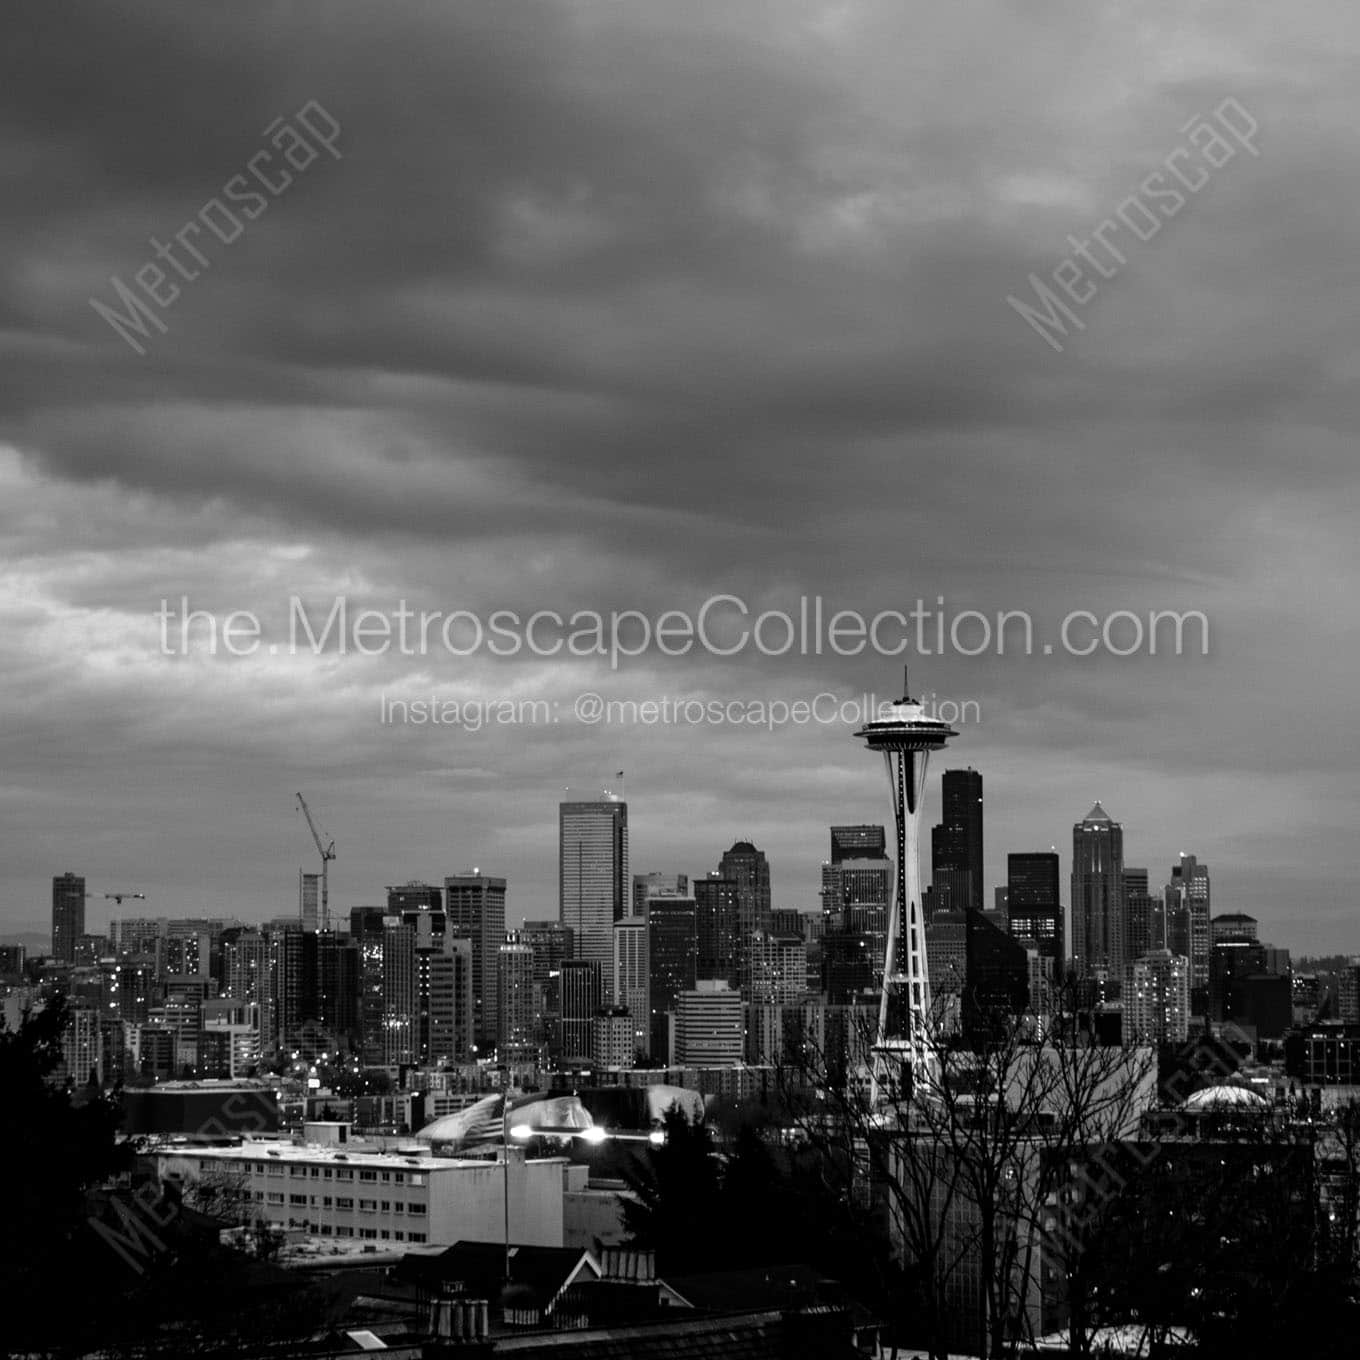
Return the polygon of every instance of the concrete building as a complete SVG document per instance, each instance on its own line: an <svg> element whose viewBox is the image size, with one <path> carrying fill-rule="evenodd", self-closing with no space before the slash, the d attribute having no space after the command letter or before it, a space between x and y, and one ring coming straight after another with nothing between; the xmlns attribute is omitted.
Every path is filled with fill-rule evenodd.
<svg viewBox="0 0 1360 1360"><path fill-rule="evenodd" d="M1151 952L1136 960L1132 966L1130 994L1125 1000L1128 1039L1144 1044L1184 1043L1188 1037L1190 1014L1189 961L1164 949Z"/></svg>
<svg viewBox="0 0 1360 1360"><path fill-rule="evenodd" d="M650 1051L650 994L649 925L644 901L644 914L623 919L615 923L611 997L612 1006L626 1009L631 1017L633 1031L632 1048L626 1060L631 1065L634 1054L648 1055Z"/></svg>
<svg viewBox="0 0 1360 1360"><path fill-rule="evenodd" d="M596 1012L591 1021L591 1044L590 1055L593 1066L603 1068L627 1068L633 1065L636 1048L636 1023L626 1007L603 1007Z"/></svg>
<svg viewBox="0 0 1360 1360"><path fill-rule="evenodd" d="M52 879L51 924L52 954L59 962L72 963L75 959L75 945L77 938L85 933L85 877L68 872Z"/></svg>
<svg viewBox="0 0 1360 1360"><path fill-rule="evenodd" d="M458 1240L497 1241L504 1235L504 1194L508 1174L511 1240L525 1245L562 1246L564 1238L563 1195L574 1176L563 1159L525 1160L512 1154L508 1165L484 1160L451 1159L358 1150L347 1140L323 1145L251 1140L229 1147L163 1145L154 1152L161 1180L188 1183L207 1177L231 1180L256 1214L275 1226L333 1238L409 1244L450 1244ZM574 1180L584 1182L585 1167L578 1169Z"/></svg>
<svg viewBox="0 0 1360 1360"><path fill-rule="evenodd" d="M473 1002L473 1025L475 1041L479 1046L488 1048L496 1042L499 1011L497 984L497 953L506 936L506 879L482 874L476 867L466 873L446 877L444 881L445 907L449 934L471 941L471 983Z"/></svg>
<svg viewBox="0 0 1360 1360"><path fill-rule="evenodd" d="M560 1058L568 1064L587 1064L592 1060L593 1020L602 1003L602 970L597 960L575 959L563 963L560 972L562 1016L559 1033Z"/></svg>
<svg viewBox="0 0 1360 1360"><path fill-rule="evenodd" d="M744 1020L741 994L722 981L700 979L694 989L679 994L674 1029L675 1034L674 1059L676 1064L686 1066L715 1066L740 1064L744 1057Z"/></svg>
<svg viewBox="0 0 1360 1360"><path fill-rule="evenodd" d="M497 1032L497 1049L502 1061L530 1056L536 1049L534 973L535 951L517 932L507 935L497 954L498 982L497 986L499 1013Z"/></svg>

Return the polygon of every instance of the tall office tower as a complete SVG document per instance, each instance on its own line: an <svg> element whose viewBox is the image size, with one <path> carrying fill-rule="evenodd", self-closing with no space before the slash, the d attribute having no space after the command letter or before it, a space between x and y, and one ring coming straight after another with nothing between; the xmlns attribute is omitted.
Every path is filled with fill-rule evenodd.
<svg viewBox="0 0 1360 1360"><path fill-rule="evenodd" d="M870 1098L874 1105L892 1086L909 1093L914 1080L931 1078L938 1066L929 1028L931 1016L930 983L921 890L919 826L929 752L943 749L955 732L942 722L926 716L923 707L908 694L904 670L904 695L888 711L853 734L872 751L883 755L893 806L897 853L897 882L889 916Z"/></svg>
<svg viewBox="0 0 1360 1360"><path fill-rule="evenodd" d="M734 988L737 984L740 947L739 894L736 882L723 877L718 872L710 872L706 877L695 880L693 886L697 951L697 978L726 980Z"/></svg>
<svg viewBox="0 0 1360 1360"><path fill-rule="evenodd" d="M304 932L312 933L318 930L320 894L320 875L299 870L298 906L298 919Z"/></svg>
<svg viewBox="0 0 1360 1360"><path fill-rule="evenodd" d="M1126 971L1131 969L1134 960L1165 946L1165 936L1162 924L1164 916L1159 900L1148 893L1148 869L1126 866L1124 871L1125 927L1124 959Z"/></svg>
<svg viewBox="0 0 1360 1360"><path fill-rule="evenodd" d="M534 955L534 1031L536 1045L554 1053L558 1048L558 1027L560 1023L560 971L562 963L574 956L574 939L572 930L555 920L526 921L519 933L521 941L530 945Z"/></svg>
<svg viewBox="0 0 1360 1360"><path fill-rule="evenodd" d="M589 1064L592 1053L592 1021L601 1004L602 996L600 964L594 959L577 959L564 962L561 969L561 995L562 1015L559 1040L562 1062L568 1066Z"/></svg>
<svg viewBox="0 0 1360 1360"><path fill-rule="evenodd" d="M1074 825L1071 899L1072 955L1077 977L1086 977L1103 968L1111 980L1122 981L1125 963L1125 929L1122 827L1097 802L1082 821Z"/></svg>
<svg viewBox="0 0 1360 1360"><path fill-rule="evenodd" d="M874 985L881 981L886 945L887 923L892 881L892 862L886 853L886 838L883 826L832 826L831 831L831 859L822 866L822 916L827 929L861 937L872 964ZM849 947L844 945L838 952L844 954Z"/></svg>
<svg viewBox="0 0 1360 1360"><path fill-rule="evenodd" d="M317 985L317 1021L324 1033L350 1048L357 1047L361 1034L359 1011L360 990L359 979L359 950L347 936L330 929L317 932L315 939Z"/></svg>
<svg viewBox="0 0 1360 1360"><path fill-rule="evenodd" d="M615 1008L627 1008L633 1023L633 1045L629 1055L630 1064L635 1054L648 1055L650 1048L650 1010L649 926L647 917L632 917L616 922L614 928L614 950L610 1004ZM673 896L669 898L656 898L658 902L678 900Z"/></svg>
<svg viewBox="0 0 1360 1360"><path fill-rule="evenodd" d="M837 931L826 934L821 942L820 986L828 1005L840 1006L864 1001L864 993L874 990L875 961L867 938L850 932Z"/></svg>
<svg viewBox="0 0 1360 1360"><path fill-rule="evenodd" d="M522 1061L532 1056L536 1050L535 971L535 950L518 932L510 932L497 951L498 998L497 1051L500 1062Z"/></svg>
<svg viewBox="0 0 1360 1360"><path fill-rule="evenodd" d="M771 912L771 933L775 935L794 935L806 940L809 915L795 908L778 908Z"/></svg>
<svg viewBox="0 0 1360 1360"><path fill-rule="evenodd" d="M696 898L655 898L648 903L648 948L650 1023L650 1055L669 1066L673 1060L669 1040L669 1015L675 1011L681 993L695 988L697 977L698 947L696 923Z"/></svg>
<svg viewBox="0 0 1360 1360"><path fill-rule="evenodd" d="M1125 1006L1127 1041L1157 1045L1184 1043L1188 1038L1190 1009L1188 960L1162 948L1146 954L1132 964L1130 993Z"/></svg>
<svg viewBox="0 0 1360 1360"><path fill-rule="evenodd" d="M384 1065L383 1016L383 953L387 913L383 906L355 906L350 911L350 938L358 954L358 1019L360 1035L360 1058L364 1066L375 1067Z"/></svg>
<svg viewBox="0 0 1360 1360"><path fill-rule="evenodd" d="M1051 961L1053 982L1061 982L1064 972L1064 924L1059 889L1059 857L1056 851L1012 853L1007 856L1006 912L1009 931L1017 940L1034 942L1042 957Z"/></svg>
<svg viewBox="0 0 1360 1360"><path fill-rule="evenodd" d="M769 931L771 904L770 868L765 854L748 841L738 841L722 855L718 868L718 877L732 882L736 885L739 936L744 940L756 932Z"/></svg>
<svg viewBox="0 0 1360 1360"><path fill-rule="evenodd" d="M984 1039L990 1035L1006 1033L1016 1017L1029 1006L1029 959L1025 944L988 919L986 913L974 910L965 913L965 981L962 1010L962 1024L965 1038Z"/></svg>
<svg viewBox="0 0 1360 1360"><path fill-rule="evenodd" d="M742 1063L744 1054L744 1014L741 996L720 980L700 980L694 989L681 992L676 1008L674 1061L677 1065L697 1067L734 1066Z"/></svg>
<svg viewBox="0 0 1360 1360"><path fill-rule="evenodd" d="M418 1009L415 929L403 923L400 914L388 914L384 916L382 954L382 978L383 998L381 1044L383 1066L409 1065L416 1062Z"/></svg>
<svg viewBox="0 0 1360 1360"><path fill-rule="evenodd" d="M1246 982L1250 978L1267 973L1265 949L1259 942L1248 938L1224 938L1212 944L1210 960L1210 1018L1219 1023L1250 1023L1250 1018L1246 1013Z"/></svg>
<svg viewBox="0 0 1360 1360"><path fill-rule="evenodd" d="M1206 1014L1209 1001L1209 973L1211 896L1208 866L1200 864L1195 856L1182 853L1177 864L1172 867L1170 880L1165 889L1166 914L1169 934L1174 929L1179 944L1183 939L1190 966L1191 1010L1196 1015Z"/></svg>
<svg viewBox="0 0 1360 1360"><path fill-rule="evenodd" d="M225 931L222 940L223 974L221 988L224 997L257 1009L251 1013L258 1017L260 1051L265 1054L272 1053L276 1045L273 999L275 990L271 972L271 952L267 935L258 929L239 927Z"/></svg>
<svg viewBox="0 0 1360 1360"><path fill-rule="evenodd" d="M416 1060L422 1064L463 1064L472 1060L473 1013L472 944L468 939L448 937L439 947L415 947L416 1014L415 1037Z"/></svg>
<svg viewBox="0 0 1360 1360"><path fill-rule="evenodd" d="M943 775L941 821L932 830L932 885L939 890L948 889L950 901L939 904L954 910L970 908L980 910L983 906L983 783L981 774L971 768L960 770L946 770Z"/></svg>
<svg viewBox="0 0 1360 1360"><path fill-rule="evenodd" d="M592 802L565 802L559 805L559 873L561 922L573 930L577 959L596 962L603 977L612 966L613 923L630 912L627 805L610 794Z"/></svg>
<svg viewBox="0 0 1360 1360"><path fill-rule="evenodd" d="M443 909L443 897L440 887L412 879L405 884L387 887L387 910L389 914L402 914L409 911L429 911L438 912Z"/></svg>
<svg viewBox="0 0 1360 1360"><path fill-rule="evenodd" d="M484 875L476 868L459 875L445 877L446 908L450 935L472 941L472 976L475 1043L487 1049L496 1042L499 1011L496 954L506 935L506 879Z"/></svg>
<svg viewBox="0 0 1360 1360"><path fill-rule="evenodd" d="M656 872L651 872L644 874L633 874L633 891L631 915L635 916L644 916L646 903L650 895L659 895L689 897L689 879L687 874L667 874Z"/></svg>
<svg viewBox="0 0 1360 1360"><path fill-rule="evenodd" d="M70 963L74 961L75 940L85 933L85 877L68 872L52 879L52 900L51 925L53 957L60 962Z"/></svg>
<svg viewBox="0 0 1360 1360"><path fill-rule="evenodd" d="M805 997L807 976L806 945L800 935L757 933L751 939L751 976L747 989L741 994L744 1001L760 1005L792 1003Z"/></svg>

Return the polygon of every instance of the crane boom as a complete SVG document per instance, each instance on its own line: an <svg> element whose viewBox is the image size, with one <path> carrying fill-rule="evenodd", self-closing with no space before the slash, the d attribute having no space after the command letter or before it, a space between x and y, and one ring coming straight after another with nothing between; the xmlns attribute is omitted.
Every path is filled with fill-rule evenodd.
<svg viewBox="0 0 1360 1360"><path fill-rule="evenodd" d="M329 929L328 884L328 866L336 857L334 840L325 841L318 829L311 812L302 793L298 792L296 796L298 806L302 810L322 861L321 880L320 927L323 931Z"/></svg>

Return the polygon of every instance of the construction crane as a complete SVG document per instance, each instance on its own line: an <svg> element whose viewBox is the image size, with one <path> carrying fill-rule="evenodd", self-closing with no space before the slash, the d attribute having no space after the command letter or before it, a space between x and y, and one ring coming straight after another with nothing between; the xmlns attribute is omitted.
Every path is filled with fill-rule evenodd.
<svg viewBox="0 0 1360 1360"><path fill-rule="evenodd" d="M298 806L304 814L322 861L321 879L320 930L325 931L330 928L328 900L328 864L336 858L335 845L333 840L327 842L320 833L302 793L298 792L296 796Z"/></svg>

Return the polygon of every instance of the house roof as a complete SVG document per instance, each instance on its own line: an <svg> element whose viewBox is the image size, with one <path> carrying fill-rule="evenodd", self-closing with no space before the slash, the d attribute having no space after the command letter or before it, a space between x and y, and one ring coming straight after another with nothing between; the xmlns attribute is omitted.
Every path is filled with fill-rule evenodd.
<svg viewBox="0 0 1360 1360"><path fill-rule="evenodd" d="M406 1256L393 1272L398 1279L432 1290L442 1284L459 1282L467 1294L492 1300L499 1299L505 1286L505 1244L462 1240L439 1253ZM592 1253L583 1249L513 1245L510 1249L510 1276L519 1298L548 1314L559 1296L570 1285L582 1279L598 1279L602 1272Z"/></svg>

